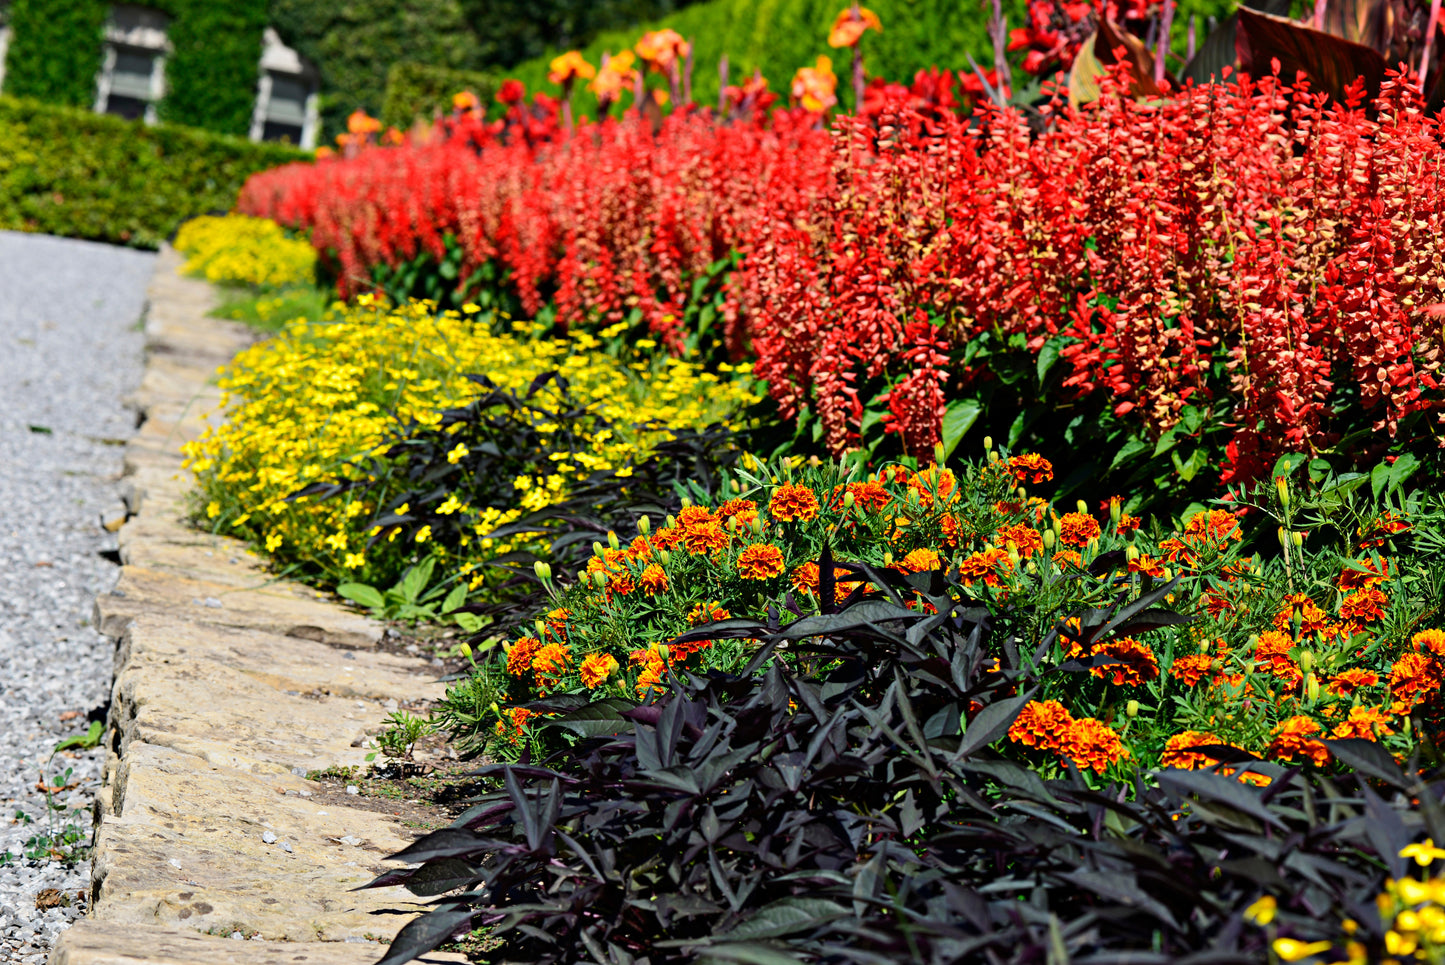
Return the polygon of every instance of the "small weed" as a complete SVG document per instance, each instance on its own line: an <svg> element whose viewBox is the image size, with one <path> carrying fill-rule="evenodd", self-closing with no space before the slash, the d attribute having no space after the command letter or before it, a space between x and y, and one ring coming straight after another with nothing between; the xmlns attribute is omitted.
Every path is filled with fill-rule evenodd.
<svg viewBox="0 0 1445 965"><path fill-rule="evenodd" d="M242 322L261 333L273 334L282 330L288 322L300 318L315 321L325 318L335 297L334 292L314 285L301 285L281 288L259 290L248 287L227 287L223 289L223 300L211 313L216 317Z"/></svg>
<svg viewBox="0 0 1445 965"><path fill-rule="evenodd" d="M387 719L388 728L377 737L381 750L387 757L404 760L411 760L413 748L417 741L431 730L431 724L427 719L414 716L403 710L392 713Z"/></svg>

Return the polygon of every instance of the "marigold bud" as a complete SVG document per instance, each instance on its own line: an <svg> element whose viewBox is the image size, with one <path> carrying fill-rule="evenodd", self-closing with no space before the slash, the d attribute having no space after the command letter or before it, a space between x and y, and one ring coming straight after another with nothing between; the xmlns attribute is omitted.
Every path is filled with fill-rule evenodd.
<svg viewBox="0 0 1445 965"><path fill-rule="evenodd" d="M536 631L538 640L545 640L549 634L549 629L545 621L539 618L534 621L534 628Z"/></svg>
<svg viewBox="0 0 1445 965"><path fill-rule="evenodd" d="M1291 497L1287 478L1283 476L1277 476L1275 480L1278 497L1282 506L1286 508L1290 505Z"/></svg>
<svg viewBox="0 0 1445 965"><path fill-rule="evenodd" d="M885 566L891 566L894 560L893 553L891 551L885 551L883 561Z"/></svg>
<svg viewBox="0 0 1445 965"><path fill-rule="evenodd" d="M1012 540L1006 541L1006 548L1010 561L1014 568L1018 567L1021 557L1016 542Z"/></svg>
<svg viewBox="0 0 1445 965"><path fill-rule="evenodd" d="M1126 704L1125 712L1127 717L1131 719L1137 718L1140 707L1138 700L1131 699Z"/></svg>
<svg viewBox="0 0 1445 965"><path fill-rule="evenodd" d="M1131 544L1125 547L1126 560L1132 562L1138 558L1140 554L1138 549L1135 545Z"/></svg>
<svg viewBox="0 0 1445 965"><path fill-rule="evenodd" d="M601 571L597 571L592 574L594 584L599 590L605 588L607 582L606 575Z"/></svg>
<svg viewBox="0 0 1445 965"><path fill-rule="evenodd" d="M1116 496L1110 498L1109 505L1110 518L1114 527L1117 528L1122 518L1122 503L1120 497Z"/></svg>
<svg viewBox="0 0 1445 965"><path fill-rule="evenodd" d="M1046 551L1052 552L1056 544L1056 537L1053 529L1045 529L1041 535L1043 546Z"/></svg>
<svg viewBox="0 0 1445 965"><path fill-rule="evenodd" d="M1162 578L1167 582L1173 579L1174 575L1171 567L1166 566L1162 568Z"/></svg>
<svg viewBox="0 0 1445 965"><path fill-rule="evenodd" d="M599 541L594 541L593 543L594 555L600 558L604 558L604 549L603 544Z"/></svg>
<svg viewBox="0 0 1445 965"><path fill-rule="evenodd" d="M845 510L849 510L855 505L856 501L855 495L851 490L845 493L842 504Z"/></svg>
<svg viewBox="0 0 1445 965"><path fill-rule="evenodd" d="M539 560L534 563L534 572L538 578L544 581L550 580L552 576L550 565L544 561Z"/></svg>
<svg viewBox="0 0 1445 965"><path fill-rule="evenodd" d="M1308 673L1306 677L1305 686L1305 692L1310 703L1315 703L1319 701L1320 690L1318 678L1312 673Z"/></svg>
<svg viewBox="0 0 1445 965"><path fill-rule="evenodd" d="M637 527L639 534L645 536L649 534L651 527L649 516L643 515L637 521Z"/></svg>
<svg viewBox="0 0 1445 965"><path fill-rule="evenodd" d="M763 523L761 517L755 516L750 523L750 528L755 536L760 536L763 531Z"/></svg>
<svg viewBox="0 0 1445 965"><path fill-rule="evenodd" d="M500 716L501 714L501 710L497 702L494 701L490 703L489 708L495 715Z"/></svg>
<svg viewBox="0 0 1445 965"><path fill-rule="evenodd" d="M692 505L692 499L687 495L685 494L680 497L680 503L684 508L688 507Z"/></svg>
<svg viewBox="0 0 1445 965"><path fill-rule="evenodd" d="M1297 549L1301 548L1303 543L1305 534L1301 531L1295 531L1291 533L1291 539L1293 546Z"/></svg>
<svg viewBox="0 0 1445 965"><path fill-rule="evenodd" d="M933 448L934 462L938 465L942 465L945 461L946 455L942 442L935 444Z"/></svg>
<svg viewBox="0 0 1445 965"><path fill-rule="evenodd" d="M458 653L465 658L470 659L472 655L472 650L468 643L463 642L458 645Z"/></svg>
<svg viewBox="0 0 1445 965"><path fill-rule="evenodd" d="M577 571L577 579L578 583L585 583L590 582L591 578L589 572L584 569Z"/></svg>
<svg viewBox="0 0 1445 965"><path fill-rule="evenodd" d="M608 544L612 550L616 551L620 549L620 541L615 531L608 531L607 538Z"/></svg>
<svg viewBox="0 0 1445 965"><path fill-rule="evenodd" d="M1314 665L1314 656L1312 651L1306 649L1300 652L1297 661L1302 671L1309 673L1312 669Z"/></svg>
<svg viewBox="0 0 1445 965"><path fill-rule="evenodd" d="M665 526L670 529L676 527L676 520L674 516L669 514L665 518Z"/></svg>
<svg viewBox="0 0 1445 965"><path fill-rule="evenodd" d="M1076 503L1077 510L1080 514L1089 515L1089 510L1087 504L1083 499L1079 499Z"/></svg>
<svg viewBox="0 0 1445 965"><path fill-rule="evenodd" d="M1278 540L1283 549L1288 550L1291 541L1288 533L1283 527L1279 527L1277 531Z"/></svg>
<svg viewBox="0 0 1445 965"><path fill-rule="evenodd" d="M670 552L667 550L659 550L656 555L659 561L666 566L670 561Z"/></svg>
<svg viewBox="0 0 1445 965"><path fill-rule="evenodd" d="M993 448L993 440L991 436L985 436L983 440L983 445L986 455L991 455L991 451Z"/></svg>

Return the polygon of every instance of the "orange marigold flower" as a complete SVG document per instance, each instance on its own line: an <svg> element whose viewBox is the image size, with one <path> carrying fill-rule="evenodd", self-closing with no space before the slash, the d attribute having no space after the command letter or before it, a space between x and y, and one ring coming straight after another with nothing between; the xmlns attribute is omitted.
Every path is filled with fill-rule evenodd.
<svg viewBox="0 0 1445 965"><path fill-rule="evenodd" d="M1120 686L1139 686L1158 677L1159 671L1157 660L1152 650L1145 644L1129 636L1111 640L1096 647L1090 656L1110 656L1120 662L1091 668L1090 673L1096 678L1109 680L1112 684ZM1076 642L1070 647L1082 657L1082 650Z"/></svg>
<svg viewBox="0 0 1445 965"><path fill-rule="evenodd" d="M515 708L506 712L505 717L510 720L510 732L505 720L498 720L494 730L500 736L506 735L510 743L515 743L524 735L527 722L535 712L525 708Z"/></svg>
<svg viewBox="0 0 1445 965"><path fill-rule="evenodd" d="M1274 676L1295 685L1303 680L1303 675L1294 659L1289 656L1289 651L1296 645L1294 640L1283 632L1271 630L1261 633L1255 652L1256 660L1265 665Z"/></svg>
<svg viewBox="0 0 1445 965"><path fill-rule="evenodd" d="M1050 701L1030 701L1020 712L1008 732L1009 739L1013 742L1048 750L1058 750L1060 738L1065 729L1074 722L1073 716L1060 702Z"/></svg>
<svg viewBox="0 0 1445 965"><path fill-rule="evenodd" d="M654 596L667 590L669 585L667 575L660 565L654 563L647 566L640 575L639 583L644 594L648 596Z"/></svg>
<svg viewBox="0 0 1445 965"><path fill-rule="evenodd" d="M1011 568L1011 561L1007 552L995 547L988 547L982 551L972 554L964 559L960 565L961 579L965 586L971 586L978 581L983 581L986 585L996 587L1002 585L998 572L1000 567Z"/></svg>
<svg viewBox="0 0 1445 965"><path fill-rule="evenodd" d="M1017 482L1037 484L1054 479L1053 466L1048 460L1035 453L1029 453L1009 457L1008 466Z"/></svg>
<svg viewBox="0 0 1445 965"><path fill-rule="evenodd" d="M810 521L818 518L820 505L816 494L810 487L786 483L774 489L769 502L769 510L772 517L780 521Z"/></svg>
<svg viewBox="0 0 1445 965"><path fill-rule="evenodd" d="M855 502L855 506L866 512L877 513L882 511L892 499L891 495L878 481L870 481L848 483L845 490L853 495Z"/></svg>
<svg viewBox="0 0 1445 965"><path fill-rule="evenodd" d="M709 603L700 603L693 606L687 617L689 625L694 627L709 623L725 620L731 618L731 613L717 601Z"/></svg>
<svg viewBox="0 0 1445 965"><path fill-rule="evenodd" d="M1226 510L1206 510L1196 514L1187 521L1185 527L1185 537L1201 537L1208 541L1222 542L1230 539L1237 540L1242 538L1237 518Z"/></svg>
<svg viewBox="0 0 1445 965"><path fill-rule="evenodd" d="M971 539L973 534L972 529L952 514L945 514L940 519L940 525L942 532L942 544L949 549L956 549L965 539Z"/></svg>
<svg viewBox="0 0 1445 965"><path fill-rule="evenodd" d="M1128 563L1128 572L1133 573L1142 573L1156 579L1164 579L1164 567L1162 562L1147 555L1142 554Z"/></svg>
<svg viewBox="0 0 1445 965"><path fill-rule="evenodd" d="M547 643L535 652L532 662L532 668L535 673L547 675L557 675L563 673L570 662L570 653L567 645L558 643Z"/></svg>
<svg viewBox="0 0 1445 965"><path fill-rule="evenodd" d="M924 548L919 548L908 553L897 565L899 569L909 572L923 572L941 568L942 560L938 553L930 549Z"/></svg>
<svg viewBox="0 0 1445 965"><path fill-rule="evenodd" d="M1328 615L1305 594L1296 592L1285 597L1273 621L1275 628L1282 631L1289 629L1297 617L1299 622L1299 631L1301 635L1316 634L1328 624Z"/></svg>
<svg viewBox="0 0 1445 965"><path fill-rule="evenodd" d="M1176 769L1193 770L1214 765L1217 760L1193 749L1210 745L1220 745L1225 743L1215 733L1187 730L1168 739L1161 757L1161 766Z"/></svg>
<svg viewBox="0 0 1445 965"><path fill-rule="evenodd" d="M1072 512L1064 515L1061 520L1060 540L1066 545L1080 547L1084 547L1093 539L1098 538L1101 534L1101 529L1099 523L1092 515L1076 512Z"/></svg>
<svg viewBox="0 0 1445 965"><path fill-rule="evenodd" d="M1379 681L1379 674L1359 668L1350 668L1341 671L1332 678L1327 689L1331 693L1343 696L1350 696L1358 689L1377 685Z"/></svg>
<svg viewBox="0 0 1445 965"><path fill-rule="evenodd" d="M1340 590L1347 593L1358 589L1374 587L1390 579L1390 564L1388 560L1382 560L1378 569L1372 560L1355 560L1352 565L1343 568L1337 583Z"/></svg>
<svg viewBox="0 0 1445 965"><path fill-rule="evenodd" d="M685 529L696 526L720 522L720 516L714 513L707 507L696 505L689 505L680 509L676 517L678 524Z"/></svg>
<svg viewBox="0 0 1445 965"><path fill-rule="evenodd" d="M612 655L603 653L595 653L588 656L583 660L579 672L582 683L590 690L594 690L608 679L619 667L618 661Z"/></svg>
<svg viewBox="0 0 1445 965"><path fill-rule="evenodd" d="M685 530L680 527L664 527L654 531L651 537L651 543L658 550L670 550L683 543L685 536Z"/></svg>
<svg viewBox="0 0 1445 965"><path fill-rule="evenodd" d="M1043 542L1041 532L1025 524L1000 527L996 535L996 540L999 545L1006 546L1009 542L1013 543L1021 556L1027 558L1034 553L1043 551Z"/></svg>
<svg viewBox="0 0 1445 965"><path fill-rule="evenodd" d="M1080 770L1091 769L1101 774L1109 765L1129 755L1118 734L1096 718L1079 718L1066 727L1059 742L1058 753L1073 762Z"/></svg>
<svg viewBox="0 0 1445 965"><path fill-rule="evenodd" d="M1133 516L1126 513L1122 513L1116 531L1117 535L1124 536L1139 529L1142 523L1141 517Z"/></svg>
<svg viewBox="0 0 1445 965"><path fill-rule="evenodd" d="M718 510L718 516L725 518L736 516L743 513L751 513L756 514L757 504L752 499L736 498L725 502Z"/></svg>
<svg viewBox="0 0 1445 965"><path fill-rule="evenodd" d="M1389 725L1391 717L1386 710L1358 705L1352 707L1346 720L1334 728L1332 735L1336 739L1351 738L1358 738L1376 741L1380 737L1394 732Z"/></svg>
<svg viewBox="0 0 1445 965"><path fill-rule="evenodd" d="M1061 549L1059 552L1053 553L1052 560L1063 570L1065 565L1075 566L1079 569L1084 569L1084 558L1080 557L1077 549Z"/></svg>
<svg viewBox="0 0 1445 965"><path fill-rule="evenodd" d="M1212 658L1206 653L1186 656L1176 657L1170 669L1171 675L1182 682L1185 686L1192 687L1198 685L1211 668Z"/></svg>
<svg viewBox="0 0 1445 965"><path fill-rule="evenodd" d="M1167 538L1159 543L1159 549L1165 553L1165 559L1171 563L1182 563L1186 565L1192 564L1198 558L1193 547L1177 538Z"/></svg>
<svg viewBox="0 0 1445 965"><path fill-rule="evenodd" d="M610 593L620 596L629 595L635 587L632 573L625 569L620 569L609 574L607 587Z"/></svg>
<svg viewBox="0 0 1445 965"><path fill-rule="evenodd" d="M936 498L944 504L950 504L958 501L960 497L957 491L957 481L953 471L934 465L911 476L907 483L910 490L914 493L921 508L932 509Z"/></svg>
<svg viewBox="0 0 1445 965"><path fill-rule="evenodd" d="M816 562L809 561L802 564L794 570L790 578L791 585L797 592L814 596L818 594L820 575L820 568Z"/></svg>
<svg viewBox="0 0 1445 965"><path fill-rule="evenodd" d="M1427 651L1440 656L1445 656L1445 631L1437 629L1427 629L1415 634L1412 638L1412 644L1418 650Z"/></svg>
<svg viewBox="0 0 1445 965"><path fill-rule="evenodd" d="M777 546L766 543L749 545L739 554L737 565L741 578L749 580L766 580L784 573L785 566L782 552Z"/></svg>
<svg viewBox="0 0 1445 965"><path fill-rule="evenodd" d="M652 689L661 689L663 677L666 671L666 663L655 645L645 650L633 651L629 662L640 667L640 671L636 684L636 691L640 697L645 697Z"/></svg>
<svg viewBox="0 0 1445 965"><path fill-rule="evenodd" d="M1268 752L1284 760L1293 760L1302 755L1318 766L1324 766L1329 760L1329 752L1325 745L1314 739L1313 735L1320 733L1321 729L1318 723L1307 717L1298 715L1288 719L1276 729L1274 738Z"/></svg>
<svg viewBox="0 0 1445 965"><path fill-rule="evenodd" d="M1402 517L1391 511L1387 511L1360 528L1357 532L1361 539L1361 548L1377 547L1383 545L1388 536L1411 529L1412 525Z"/></svg>
<svg viewBox="0 0 1445 965"><path fill-rule="evenodd" d="M1409 653L1398 658L1392 666L1390 674L1390 687L1392 695L1408 709L1423 702L1441 687L1441 679L1437 665L1423 653Z"/></svg>
<svg viewBox="0 0 1445 965"><path fill-rule="evenodd" d="M1340 606L1340 617L1354 625L1359 625L1379 619L1383 616L1383 608L1388 602L1387 596L1378 589L1372 587L1355 592L1345 597Z"/></svg>
<svg viewBox="0 0 1445 965"><path fill-rule="evenodd" d="M513 676L522 676L531 670L533 658L541 645L540 641L533 637L523 637L511 645L507 651L506 667L507 673Z"/></svg>
<svg viewBox="0 0 1445 965"><path fill-rule="evenodd" d="M1234 610L1234 603L1225 595L1211 587L1201 595L1200 602L1205 611L1212 617L1218 617Z"/></svg>
<svg viewBox="0 0 1445 965"><path fill-rule="evenodd" d="M715 553L724 549L731 543L731 537L723 529L720 523L714 521L688 527L684 532L682 542L689 554L700 555Z"/></svg>

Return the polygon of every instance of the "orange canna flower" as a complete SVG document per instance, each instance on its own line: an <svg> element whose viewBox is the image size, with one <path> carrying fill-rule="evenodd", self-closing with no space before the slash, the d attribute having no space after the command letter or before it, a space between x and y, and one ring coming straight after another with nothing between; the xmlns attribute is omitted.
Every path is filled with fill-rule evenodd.
<svg viewBox="0 0 1445 965"><path fill-rule="evenodd" d="M674 30L666 28L662 30L647 33L638 41L634 48L638 56L652 68L662 73L668 73L678 61L686 59L691 51L690 44Z"/></svg>
<svg viewBox="0 0 1445 965"><path fill-rule="evenodd" d="M1059 742L1058 753L1063 757L1072 761L1080 770L1091 769L1101 774L1108 765L1129 756L1118 734L1096 718L1079 718L1066 727Z"/></svg>
<svg viewBox="0 0 1445 965"><path fill-rule="evenodd" d="M1328 761L1330 756L1327 748L1317 740L1311 738L1322 731L1318 723L1307 717L1297 715L1284 722L1276 729L1274 739L1269 748L1269 753L1286 760L1293 760L1302 755L1317 766L1324 766Z"/></svg>
<svg viewBox="0 0 1445 965"><path fill-rule="evenodd" d="M1098 538L1101 534L1101 529L1099 523L1092 515L1076 512L1072 512L1064 515L1061 519L1060 541L1067 545L1079 547L1084 547L1093 539Z"/></svg>
<svg viewBox="0 0 1445 965"><path fill-rule="evenodd" d="M1030 701L1021 711L1008 731L1008 737L1013 742L1048 750L1057 750L1061 736L1067 727L1073 723L1074 719L1069 711L1057 701Z"/></svg>
<svg viewBox="0 0 1445 965"><path fill-rule="evenodd" d="M785 483L774 490L769 501L769 512L775 520L787 522L796 521L810 521L819 517L820 505L816 494L810 487Z"/></svg>
<svg viewBox="0 0 1445 965"><path fill-rule="evenodd" d="M836 92L837 78L832 69L832 63L829 57L819 56L816 66L799 68L793 79L791 87L792 96L805 110L815 113L821 113L837 104Z"/></svg>
<svg viewBox="0 0 1445 965"><path fill-rule="evenodd" d="M462 91L453 95L452 100L453 110L461 112L475 110L480 107L480 101L478 97L470 91Z"/></svg>
<svg viewBox="0 0 1445 965"><path fill-rule="evenodd" d="M347 124L348 132L353 135L364 135L381 132L382 128L381 121L366 114L365 110L357 109L348 116Z"/></svg>
<svg viewBox="0 0 1445 965"><path fill-rule="evenodd" d="M551 83L561 86L571 83L577 79L591 79L596 76L596 69L576 50L571 50L555 58L550 61L548 79Z"/></svg>
<svg viewBox="0 0 1445 965"><path fill-rule="evenodd" d="M782 574L785 568L783 554L777 546L766 543L749 545L739 554L737 565L741 578L749 580L767 580Z"/></svg>
<svg viewBox="0 0 1445 965"><path fill-rule="evenodd" d="M597 74L587 88L601 100L609 101L617 99L621 93L632 89L638 77L638 73L633 68L635 57L632 51L624 51L605 60Z"/></svg>
<svg viewBox="0 0 1445 965"><path fill-rule="evenodd" d="M611 654L595 653L586 657L583 661L579 671L582 683L590 690L594 690L603 683L615 672L620 668L618 662Z"/></svg>
<svg viewBox="0 0 1445 965"><path fill-rule="evenodd" d="M838 48L854 46L865 32L870 29L882 33L881 20L875 12L855 4L845 9L838 14L829 32L828 43L831 47Z"/></svg>

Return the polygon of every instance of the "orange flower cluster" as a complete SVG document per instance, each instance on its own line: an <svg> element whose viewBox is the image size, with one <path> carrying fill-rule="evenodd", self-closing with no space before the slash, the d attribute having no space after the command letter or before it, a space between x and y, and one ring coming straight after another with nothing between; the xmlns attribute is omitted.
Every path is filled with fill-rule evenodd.
<svg viewBox="0 0 1445 965"><path fill-rule="evenodd" d="M1193 770L1216 765L1219 761L1200 752L1196 748L1214 745L1237 746L1224 741L1213 733L1189 730L1170 737L1161 756L1161 766L1176 769ZM1270 783L1269 776L1249 771L1238 772L1238 781L1265 787ZM1224 777L1235 776L1237 769L1232 767L1221 767L1218 772Z"/></svg>
<svg viewBox="0 0 1445 965"><path fill-rule="evenodd" d="M1310 718L1300 715L1296 715L1283 722L1276 730L1269 751L1272 755L1288 760L1293 760L1301 756L1318 766L1323 766L1328 762L1330 755L1328 749L1313 736L1321 732L1321 726Z"/></svg>
<svg viewBox="0 0 1445 965"><path fill-rule="evenodd" d="M820 506L817 496L811 488L802 485L784 484L777 487L773 492L769 502L769 511L773 519L785 522L815 520L819 514Z"/></svg>
<svg viewBox="0 0 1445 965"><path fill-rule="evenodd" d="M1076 767L1102 773L1109 765L1129 756L1118 734L1104 723L1094 718L1076 718L1058 701L1032 701L1024 707L1007 733L1011 741L1053 752L1062 758L1073 762Z"/></svg>
<svg viewBox="0 0 1445 965"><path fill-rule="evenodd" d="M1085 547L1092 540L1101 536L1101 529L1097 520L1091 515L1078 512L1072 512L1063 515L1060 521L1060 531L1059 538L1066 546Z"/></svg>
<svg viewBox="0 0 1445 965"><path fill-rule="evenodd" d="M785 567L783 554L777 546L766 543L748 545L739 555L737 562L739 574L744 580L767 580L783 574Z"/></svg>
<svg viewBox="0 0 1445 965"><path fill-rule="evenodd" d="M1020 483L1028 483L1037 484L1054 479L1053 466L1048 460L1037 454L1029 453L1012 456L1008 461L1008 466L1014 477Z"/></svg>

